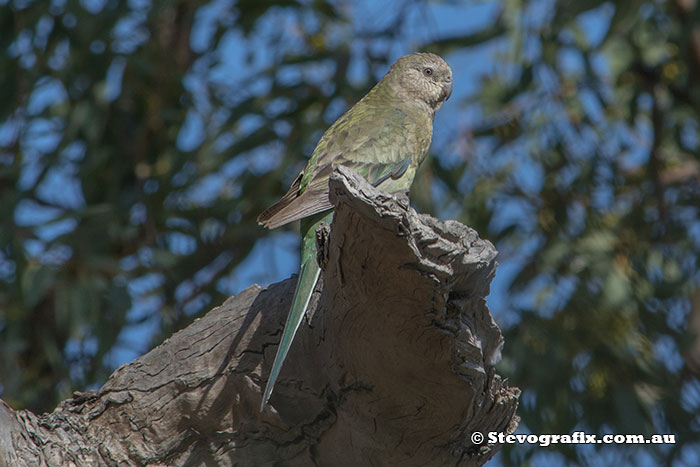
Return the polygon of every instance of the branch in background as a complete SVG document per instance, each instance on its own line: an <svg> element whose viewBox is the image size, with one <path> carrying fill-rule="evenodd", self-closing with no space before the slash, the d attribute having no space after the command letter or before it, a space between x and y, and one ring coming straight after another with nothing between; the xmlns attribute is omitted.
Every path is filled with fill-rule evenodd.
<svg viewBox="0 0 700 467"><path fill-rule="evenodd" d="M660 181L663 186L689 184L692 180L696 180L700 181L700 164L693 160L687 160L677 167L669 168L662 171L660 175Z"/></svg>

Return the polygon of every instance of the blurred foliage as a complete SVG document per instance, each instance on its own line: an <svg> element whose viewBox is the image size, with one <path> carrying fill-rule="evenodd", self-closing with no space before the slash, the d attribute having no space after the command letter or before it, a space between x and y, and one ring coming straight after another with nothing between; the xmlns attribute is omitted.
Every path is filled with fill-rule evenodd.
<svg viewBox="0 0 700 467"><path fill-rule="evenodd" d="M255 226L255 216L283 193L326 127L373 84L396 55L410 47L442 53L455 66L487 46L493 65L458 106L453 135L436 144L416 183L412 198L420 210L460 219L494 242L512 274L503 310L494 309L507 335L501 371L523 390L520 428L535 433L563 433L580 430L598 433L676 433L678 445L661 447L549 447L548 451L588 464L596 451L617 463L634 461L641 451L659 461L685 460L700 436L700 350L692 335L700 330L699 270L700 230L700 9L695 0L659 2L437 1L467 15L475 5L492 4L495 14L485 15L478 30L445 33L427 20L427 40L406 39L431 1L396 0L370 21L353 16L353 1L232 1L0 0L0 139L0 396L13 406L49 411L72 391L100 384L113 369L109 357L130 327L149 324L157 331L152 346L227 297L226 280L267 232ZM505 450L501 460L513 464L543 454L534 447Z"/></svg>
<svg viewBox="0 0 700 467"><path fill-rule="evenodd" d="M519 265L509 287L508 314L503 317L506 343L501 370L524 391L519 412L525 429L535 433L567 433L579 428L594 433L676 433L678 445L643 449L661 459L697 459L700 451L700 367L697 362L699 348L693 337L700 327L689 328L689 323L700 311L689 299L700 283L700 163L698 133L700 111L700 9L695 0L660 2L554 2L508 3L502 14L511 38L495 73L483 77L475 102L481 111L480 121L467 128L464 147L473 148L463 177L444 179L451 197L465 196L461 219L498 245L502 260ZM636 464L640 448L608 448L607 465ZM584 449L562 445L555 451L587 463ZM506 454L515 465L537 450L521 447Z"/></svg>

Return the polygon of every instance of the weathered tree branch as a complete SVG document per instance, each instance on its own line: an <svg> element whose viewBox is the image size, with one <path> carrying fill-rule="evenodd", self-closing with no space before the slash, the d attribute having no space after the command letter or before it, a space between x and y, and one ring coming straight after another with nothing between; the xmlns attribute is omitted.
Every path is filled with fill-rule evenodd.
<svg viewBox="0 0 700 467"><path fill-rule="evenodd" d="M484 302L495 270L495 248L472 230L452 220L444 223L410 209L406 197L394 197L378 191L353 172L342 168L330 179L331 199L337 209L330 234L318 236L325 255L323 282L315 294L310 322L300 328L268 407L262 414L257 409L291 300L295 278L264 288L252 286L176 334L144 356L117 369L100 390L76 394L50 414L38 415L0 405L0 465L274 465L481 465L494 454L494 446L475 446L470 439L472 431L514 431L518 392L495 374L493 366L500 357L502 337Z"/></svg>

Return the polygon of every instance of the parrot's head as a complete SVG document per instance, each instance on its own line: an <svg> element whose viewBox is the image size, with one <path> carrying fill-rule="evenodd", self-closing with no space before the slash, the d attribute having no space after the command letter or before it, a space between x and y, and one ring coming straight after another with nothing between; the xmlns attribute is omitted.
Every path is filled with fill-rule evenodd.
<svg viewBox="0 0 700 467"><path fill-rule="evenodd" d="M395 90L404 98L420 100L424 102L434 111L440 108L443 102L449 98L452 92L452 72L450 67L440 56L430 53L416 53L401 57L391 67L385 78L391 81Z"/></svg>

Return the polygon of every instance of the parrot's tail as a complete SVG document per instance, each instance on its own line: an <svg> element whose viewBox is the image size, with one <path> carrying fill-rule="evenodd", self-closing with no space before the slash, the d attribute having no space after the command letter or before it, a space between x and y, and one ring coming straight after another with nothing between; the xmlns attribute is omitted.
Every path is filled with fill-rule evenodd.
<svg viewBox="0 0 700 467"><path fill-rule="evenodd" d="M289 313L268 380L263 397L260 410L263 411L270 397L284 361L288 353L296 333L304 317L315 287L320 275L320 269L317 259L316 229L323 222L331 222L333 212L316 215L311 218L302 220L302 254L300 271L291 309Z"/></svg>

